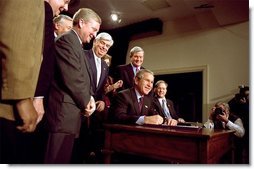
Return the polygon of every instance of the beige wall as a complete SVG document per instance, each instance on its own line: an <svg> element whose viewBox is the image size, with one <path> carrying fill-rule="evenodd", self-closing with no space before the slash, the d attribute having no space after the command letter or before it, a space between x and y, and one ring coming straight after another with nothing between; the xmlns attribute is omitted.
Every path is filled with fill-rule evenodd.
<svg viewBox="0 0 254 169"><path fill-rule="evenodd" d="M131 41L129 46L129 50L134 46L141 46L145 51L145 58L143 66L153 71L157 74L203 70L204 79L203 86L204 90L203 99L203 123L207 118L207 112L216 101L227 101L233 97L236 92L238 92L238 85L242 84L249 85L249 22L244 22L232 25L222 26L220 27L212 15L208 20L201 17L194 17L182 19L177 21L165 22L162 35ZM125 62L129 62L129 58L127 57Z"/></svg>

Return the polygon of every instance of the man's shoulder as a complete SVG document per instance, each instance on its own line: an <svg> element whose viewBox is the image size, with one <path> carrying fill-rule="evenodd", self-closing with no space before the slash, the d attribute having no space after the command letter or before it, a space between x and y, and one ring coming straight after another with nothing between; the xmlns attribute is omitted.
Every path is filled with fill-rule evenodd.
<svg viewBox="0 0 254 169"><path fill-rule="evenodd" d="M61 41L66 41L66 40L70 41L71 40L76 40L74 41L78 40L78 37L75 33L75 32L71 30L72 31L69 31L61 35L57 38L56 42Z"/></svg>
<svg viewBox="0 0 254 169"><path fill-rule="evenodd" d="M131 64L121 64L123 65L118 65L117 68L120 69L125 69L131 66Z"/></svg>

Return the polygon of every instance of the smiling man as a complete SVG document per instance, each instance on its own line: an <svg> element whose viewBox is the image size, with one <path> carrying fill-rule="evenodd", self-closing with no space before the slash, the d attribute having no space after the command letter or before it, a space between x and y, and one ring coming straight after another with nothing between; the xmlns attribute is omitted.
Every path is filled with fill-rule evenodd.
<svg viewBox="0 0 254 169"><path fill-rule="evenodd" d="M163 119L153 107L152 104L152 98L149 94L153 87L154 79L154 75L152 74L154 73L149 70L145 69L140 69L142 70L138 71L134 79L134 87L132 88L126 89L119 92L114 100L115 101L112 106L111 114L112 122L128 124L140 124L138 125L147 124L162 124L163 120Z"/></svg>
<svg viewBox="0 0 254 169"><path fill-rule="evenodd" d="M141 47L137 46L134 46L130 51L130 63L128 64L123 65L119 65L116 69L114 76L116 80L121 80L123 81L123 85L120 89L119 87L119 91L125 89L129 88L134 86L134 78L136 74L139 70L144 69L142 66L144 59L144 51Z"/></svg>
<svg viewBox="0 0 254 169"><path fill-rule="evenodd" d="M107 32L102 32L97 35L94 40L92 49L88 50L85 50L85 59L87 59L91 72L90 71L91 83L91 87L93 91L93 96L96 102L96 110L91 117L82 117L82 124L80 133L80 137L77 142L76 140L75 149L78 153L75 158L75 163L79 163L86 160L86 163L92 163L92 161L98 161L103 162L100 157L102 156L100 152L103 146L104 140L103 127L103 123L105 119L105 103L104 98L105 96L104 87L106 84L108 76L109 68L105 61L100 58L106 55L108 51L114 42L110 34L106 33ZM96 159L90 159L90 154L96 154ZM83 158L83 154L86 154L85 160L79 158ZM92 144L86 144L86 142L90 142Z"/></svg>
<svg viewBox="0 0 254 169"><path fill-rule="evenodd" d="M56 71L50 91L49 96L49 103L46 115L47 125L49 132L48 143L45 158L45 163L50 164L52 163L57 164L70 163L74 141L78 138L81 124L81 116L89 116L95 111L95 104L93 96L93 92L91 89L90 69L88 61L84 58L83 44L91 42L89 41L96 36L101 24L101 18L93 10L86 8L81 8L73 15L73 29L60 37L55 43L56 55L56 65L57 63Z"/></svg>

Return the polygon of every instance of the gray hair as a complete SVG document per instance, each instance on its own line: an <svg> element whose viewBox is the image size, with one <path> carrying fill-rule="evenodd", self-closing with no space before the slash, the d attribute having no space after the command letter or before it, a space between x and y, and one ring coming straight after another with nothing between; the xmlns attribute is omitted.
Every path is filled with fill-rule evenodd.
<svg viewBox="0 0 254 169"><path fill-rule="evenodd" d="M168 85L164 80L158 80L155 84L156 89L157 88L159 84L164 83L166 86L167 89Z"/></svg>
<svg viewBox="0 0 254 169"><path fill-rule="evenodd" d="M103 40L110 41L111 45L112 46L114 42L111 35L105 32L102 32L98 34L95 39L98 40Z"/></svg>
<svg viewBox="0 0 254 169"><path fill-rule="evenodd" d="M130 57L132 57L135 53L140 52L144 52L144 51L141 47L137 46L133 47L130 51Z"/></svg>
<svg viewBox="0 0 254 169"><path fill-rule="evenodd" d="M145 73L148 73L154 76L154 74L151 70L147 69L140 69L136 74L135 78L138 78L139 80L143 78Z"/></svg>
<svg viewBox="0 0 254 169"><path fill-rule="evenodd" d="M63 21L61 20L66 20L73 21L73 20L70 16L62 14L61 14L56 17L54 17L53 22L55 24L61 22Z"/></svg>
<svg viewBox="0 0 254 169"><path fill-rule="evenodd" d="M73 19L73 24L74 26L78 24L80 19L82 19L87 22L91 20L92 19L99 23L100 25L102 22L102 21L100 17L96 12L91 9L87 8L81 8L74 14Z"/></svg>

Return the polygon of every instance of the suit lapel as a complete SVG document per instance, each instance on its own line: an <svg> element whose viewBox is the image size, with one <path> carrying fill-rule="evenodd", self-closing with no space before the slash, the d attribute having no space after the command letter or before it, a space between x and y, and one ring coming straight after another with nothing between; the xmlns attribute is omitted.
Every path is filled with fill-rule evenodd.
<svg viewBox="0 0 254 169"><path fill-rule="evenodd" d="M141 111L143 115L147 115L148 113L148 112L150 105L150 100L148 99L151 99L146 96L144 96L144 100L143 104L142 111Z"/></svg>
<svg viewBox="0 0 254 169"><path fill-rule="evenodd" d="M90 71L89 70L90 76L93 78L91 79L94 91L95 93L96 87L96 82L97 76L96 67L92 51L92 48L91 50L85 51L86 56L85 59L87 59L88 63L89 63Z"/></svg>
<svg viewBox="0 0 254 169"><path fill-rule="evenodd" d="M98 86L99 89L103 84L104 80L107 76L107 66L105 62L105 65L103 60L101 60L101 74Z"/></svg>
<svg viewBox="0 0 254 169"><path fill-rule="evenodd" d="M132 79L134 78L134 73L131 65L130 63L127 68L127 70L129 77L130 82L131 80Z"/></svg>

